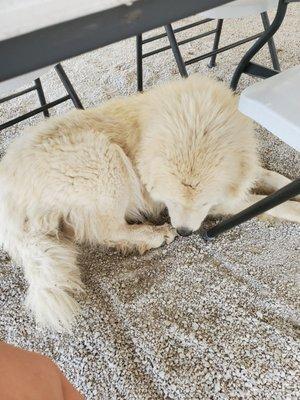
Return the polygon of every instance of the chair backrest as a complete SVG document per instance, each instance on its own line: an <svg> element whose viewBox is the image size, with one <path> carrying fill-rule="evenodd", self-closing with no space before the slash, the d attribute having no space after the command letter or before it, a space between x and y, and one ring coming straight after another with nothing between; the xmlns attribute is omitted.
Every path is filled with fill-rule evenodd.
<svg viewBox="0 0 300 400"><path fill-rule="evenodd" d="M40 69L12 79L10 79L6 81L0 82L0 99L5 97L15 92L20 88L26 85L31 85L35 79L36 79L47 72L51 67L47 67Z"/></svg>
<svg viewBox="0 0 300 400"><path fill-rule="evenodd" d="M286 143L300 152L300 65L280 73L272 77L248 87L242 93L240 97L239 106L240 111L254 120L267 129Z"/></svg>
<svg viewBox="0 0 300 400"><path fill-rule="evenodd" d="M257 15L270 9L276 8L278 4L278 0L236 0L223 5L206 11L200 14L206 18L218 19L241 18L253 15Z"/></svg>

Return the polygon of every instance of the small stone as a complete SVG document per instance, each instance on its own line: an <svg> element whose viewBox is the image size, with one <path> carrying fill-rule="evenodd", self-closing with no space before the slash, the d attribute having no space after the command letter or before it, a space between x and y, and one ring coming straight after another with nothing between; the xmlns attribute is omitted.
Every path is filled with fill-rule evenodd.
<svg viewBox="0 0 300 400"><path fill-rule="evenodd" d="M165 373L162 371L159 372L159 377L162 379L166 378L165 377Z"/></svg>
<svg viewBox="0 0 300 400"><path fill-rule="evenodd" d="M193 322L192 325L192 329L196 331L197 329L198 331L199 325L197 323Z"/></svg>

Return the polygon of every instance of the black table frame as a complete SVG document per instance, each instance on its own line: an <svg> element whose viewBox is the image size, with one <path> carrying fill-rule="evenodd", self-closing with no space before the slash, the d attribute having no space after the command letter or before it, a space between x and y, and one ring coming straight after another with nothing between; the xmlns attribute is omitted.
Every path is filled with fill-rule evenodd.
<svg viewBox="0 0 300 400"><path fill-rule="evenodd" d="M181 19L226 3L233 0L137 0L131 6L123 5L57 24L5 40L0 41L0 82L50 65L54 65L62 61L92 50L105 46Z"/></svg>

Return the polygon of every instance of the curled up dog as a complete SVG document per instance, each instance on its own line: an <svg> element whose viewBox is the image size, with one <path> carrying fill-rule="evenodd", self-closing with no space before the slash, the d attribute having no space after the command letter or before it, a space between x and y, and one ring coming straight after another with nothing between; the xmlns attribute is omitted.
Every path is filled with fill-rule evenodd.
<svg viewBox="0 0 300 400"><path fill-rule="evenodd" d="M252 122L237 111L237 99L225 85L208 78L195 75L187 79L169 83L143 94L114 99L94 109L71 112L63 117L53 118L26 132L12 143L0 164L0 242L17 263L22 265L29 286L26 301L38 324L57 330L69 329L79 308L73 296L73 292L83 290L79 268L76 262L76 244L85 242L113 246L123 251L137 250L141 253L173 241L177 233L186 236L197 230L207 215L233 214L262 197L251 193L258 186L269 191L275 190L289 182L287 178L260 167ZM300 223L300 203L289 201L269 211L270 215ZM166 206L169 212L171 225L155 226L146 219L156 219Z"/></svg>

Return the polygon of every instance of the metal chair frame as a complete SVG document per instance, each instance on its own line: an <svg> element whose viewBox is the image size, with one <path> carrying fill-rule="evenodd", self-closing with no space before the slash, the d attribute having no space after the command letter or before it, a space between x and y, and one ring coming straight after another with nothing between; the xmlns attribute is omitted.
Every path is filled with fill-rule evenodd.
<svg viewBox="0 0 300 400"><path fill-rule="evenodd" d="M259 201L237 214L225 220L213 227L207 230L202 232L202 237L206 240L211 240L224 232L247 221L260 214L267 211L284 202L291 199L300 194L300 178L297 179L270 195ZM238 84L240 78L243 73L249 74L265 78L272 76L278 73L278 71L272 70L258 64L251 62L251 60L257 53L269 40L280 27L284 19L288 4L294 2L299 2L300 0L279 0L276 15L272 23L265 32L246 53L236 69L231 82L231 87L234 91Z"/></svg>
<svg viewBox="0 0 300 400"><path fill-rule="evenodd" d="M262 36L270 26L270 24L267 12L263 12L261 15L264 31L262 32L219 48L220 39L223 25L223 19L218 19L216 28L181 41L177 41L175 34L212 21L213 19L208 18L174 29L173 29L171 24L166 25L164 26L165 32L145 39L143 39L142 34L136 36L137 75L137 81L138 91L143 91L143 59L158 53L171 49L173 53L179 72L183 78L188 76L186 66L187 66L210 57L209 67L211 68L216 65L216 55L258 38ZM212 51L193 58L186 61L184 61L179 48L182 45L202 38L214 34L215 34ZM169 44L168 46L164 46L149 52L143 53L143 45L163 38L168 36ZM274 70L280 71L280 67L273 37L271 36L268 41L269 50Z"/></svg>
<svg viewBox="0 0 300 400"><path fill-rule="evenodd" d="M47 103L46 100L45 95L40 78L34 79L34 85L26 89L0 99L0 104L21 96L36 90L41 106L33 110L15 118L4 123L0 125L0 131L14 125L35 115L42 112L46 118L50 116L49 109L57 105L66 101L71 100L76 108L83 109L83 106L75 90L68 77L61 64L58 64L54 67L68 94L54 101Z"/></svg>
<svg viewBox="0 0 300 400"><path fill-rule="evenodd" d="M261 36L245 54L238 65L235 71L231 81L230 87L234 90L236 90L240 77L244 73L246 74L263 78L267 78L272 76L276 74L280 71L275 68L271 69L256 63L251 62L251 60L257 53L268 41L268 44L270 40L280 27L284 19L287 9L288 3L295 2L299 2L300 0L279 0L276 14L272 22Z"/></svg>

